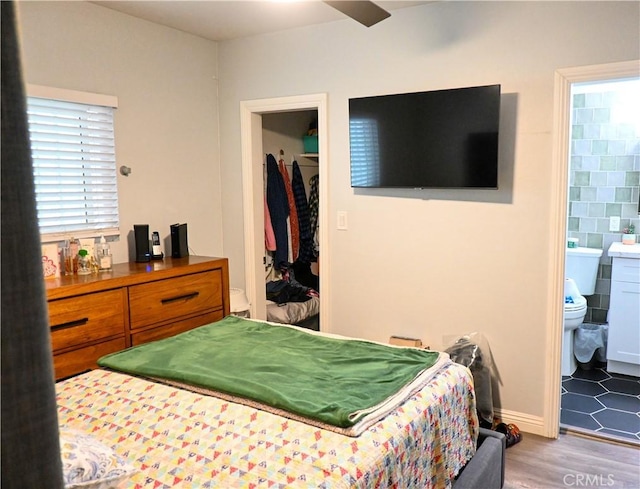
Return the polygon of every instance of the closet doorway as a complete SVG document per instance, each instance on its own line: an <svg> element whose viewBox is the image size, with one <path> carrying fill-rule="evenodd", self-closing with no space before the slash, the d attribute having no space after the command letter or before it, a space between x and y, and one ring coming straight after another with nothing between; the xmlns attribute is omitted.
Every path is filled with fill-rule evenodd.
<svg viewBox="0 0 640 489"><path fill-rule="evenodd" d="M330 231L327 226L328 216L328 194L327 95L323 94L306 95L247 101L241 102L241 135L242 157L244 225L245 263L245 289L251 303L250 314L252 318L267 319L266 310L264 217L264 176L263 167L266 153L273 152L273 148L266 148L263 143L264 117L270 114L282 114L313 110L317 114L319 199L318 216L319 227L322 231L319 235L319 250L328 250L329 235ZM322 292L320 296L320 331L328 331L329 305L328 274L330 257L325 252L319 262L319 275L322 281ZM297 155L285 153L286 162L291 164L291 157Z"/></svg>

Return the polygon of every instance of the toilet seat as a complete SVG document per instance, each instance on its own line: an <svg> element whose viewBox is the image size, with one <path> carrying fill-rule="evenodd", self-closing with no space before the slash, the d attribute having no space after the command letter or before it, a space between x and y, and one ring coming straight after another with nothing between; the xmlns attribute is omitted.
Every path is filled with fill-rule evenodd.
<svg viewBox="0 0 640 489"><path fill-rule="evenodd" d="M571 312L583 309L587 306L587 299L583 296L573 296L572 298L574 302L572 303L565 303L564 306L565 312Z"/></svg>
<svg viewBox="0 0 640 489"><path fill-rule="evenodd" d="M587 306L587 300L582 296L576 296L578 297L573 297L574 303L564 303L564 316L565 324L571 320L580 319L580 323L586 314Z"/></svg>

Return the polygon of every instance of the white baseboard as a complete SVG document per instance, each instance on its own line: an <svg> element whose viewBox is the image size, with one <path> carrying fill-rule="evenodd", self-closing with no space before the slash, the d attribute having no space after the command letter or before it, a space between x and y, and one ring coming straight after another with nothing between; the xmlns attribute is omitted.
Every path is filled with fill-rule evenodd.
<svg viewBox="0 0 640 489"><path fill-rule="evenodd" d="M549 437L545 432L543 418L524 413L501 409L495 409L494 416L498 417L506 424L512 423L516 425L520 431L545 437Z"/></svg>

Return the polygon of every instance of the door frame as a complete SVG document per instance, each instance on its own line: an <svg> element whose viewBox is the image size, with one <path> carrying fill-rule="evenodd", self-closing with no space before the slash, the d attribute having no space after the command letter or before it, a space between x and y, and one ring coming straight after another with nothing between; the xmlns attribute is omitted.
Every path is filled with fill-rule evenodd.
<svg viewBox="0 0 640 489"><path fill-rule="evenodd" d="M621 62L575 67L556 70L554 82L554 107L551 203L549 253L549 271L550 283L548 299L546 374L546 384L549 388L545 397L543 435L550 438L558 438L560 425L561 363L564 311L563 303L567 222L569 161L570 156L571 84L592 81L601 81L640 76L640 59Z"/></svg>
<svg viewBox="0 0 640 489"><path fill-rule="evenodd" d="M264 156L262 140L262 114L309 110L318 110L319 214L318 219L319 227L322 231L319 236L319 250L329 250L328 204L329 187L327 93L317 94L281 97L244 101L240 102L243 190L244 237L245 261L245 283L246 293L251 303L250 317L260 319L266 319L266 299L264 259L265 255L264 242L264 185L263 170ZM330 253L325 252L319 262L319 273L323 291L320 295L320 329L327 332L330 313L328 288L329 278Z"/></svg>

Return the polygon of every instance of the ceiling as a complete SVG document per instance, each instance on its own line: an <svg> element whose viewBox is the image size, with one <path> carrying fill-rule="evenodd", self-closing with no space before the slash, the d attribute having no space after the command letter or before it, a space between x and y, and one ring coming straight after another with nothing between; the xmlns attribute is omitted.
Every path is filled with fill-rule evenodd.
<svg viewBox="0 0 640 489"><path fill-rule="evenodd" d="M169 1L165 0L121 1L90 1L95 4L214 41L223 41L334 21L349 19L345 15L319 0L303 0L299 1L285 0L181 0ZM429 1L376 1L375 3L393 14L393 10L429 3ZM363 29L367 28L358 24Z"/></svg>

